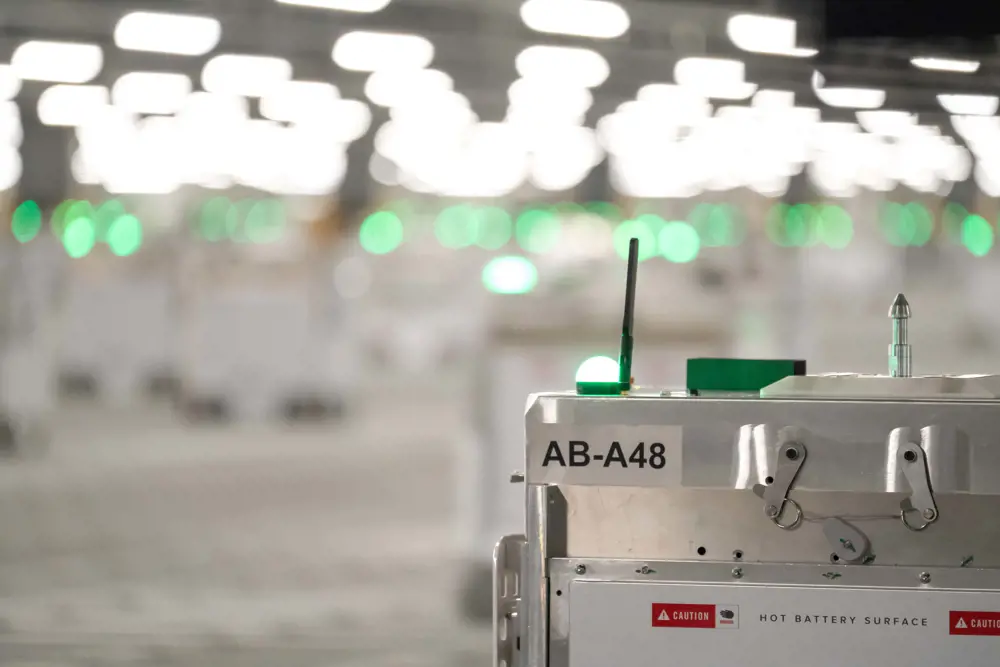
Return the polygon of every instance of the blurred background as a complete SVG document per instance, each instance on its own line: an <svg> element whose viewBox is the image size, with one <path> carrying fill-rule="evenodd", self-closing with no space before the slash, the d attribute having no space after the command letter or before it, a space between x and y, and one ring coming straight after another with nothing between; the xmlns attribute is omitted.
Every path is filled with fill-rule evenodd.
<svg viewBox="0 0 1000 667"><path fill-rule="evenodd" d="M483 665L489 658L490 552L499 535L521 531L521 488L509 479L521 465L523 412L528 392L570 388L582 363L617 351L628 239L641 239L634 375L639 385L679 386L691 355L807 358L810 371L886 372L890 301L901 290L911 302L915 374L1000 372L996 196L1000 194L1000 67L995 43L832 39L818 2L584 0L6 0L0 2L0 236L0 666Z"/></svg>

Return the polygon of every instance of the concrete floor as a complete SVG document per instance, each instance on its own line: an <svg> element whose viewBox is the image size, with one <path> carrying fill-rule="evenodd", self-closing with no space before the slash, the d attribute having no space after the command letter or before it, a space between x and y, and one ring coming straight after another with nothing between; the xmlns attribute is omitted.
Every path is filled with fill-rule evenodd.
<svg viewBox="0 0 1000 667"><path fill-rule="evenodd" d="M456 603L461 575L454 470L464 414L432 399L421 404L406 396L357 405L342 424L321 426L243 425L220 427L183 425L166 409L113 410L84 405L62 408L52 423L51 447L36 457L0 464L0 664L4 667L146 665L203 667L256 666L306 667L408 665L485 666L490 648L488 629L462 619Z"/></svg>

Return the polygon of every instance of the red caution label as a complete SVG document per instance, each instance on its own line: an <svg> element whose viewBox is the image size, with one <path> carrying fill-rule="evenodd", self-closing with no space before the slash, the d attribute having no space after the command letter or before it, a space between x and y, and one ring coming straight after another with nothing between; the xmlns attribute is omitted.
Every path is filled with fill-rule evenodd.
<svg viewBox="0 0 1000 667"><path fill-rule="evenodd" d="M949 634L956 635L1000 636L1000 612L988 611L949 611Z"/></svg>
<svg viewBox="0 0 1000 667"><path fill-rule="evenodd" d="M652 627L697 628L711 629L716 627L716 606L708 604L664 604L652 603Z"/></svg>

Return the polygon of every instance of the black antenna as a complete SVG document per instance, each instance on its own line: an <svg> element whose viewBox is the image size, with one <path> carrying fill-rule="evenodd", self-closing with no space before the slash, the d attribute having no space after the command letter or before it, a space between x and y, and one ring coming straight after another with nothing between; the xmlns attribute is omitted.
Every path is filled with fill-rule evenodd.
<svg viewBox="0 0 1000 667"><path fill-rule="evenodd" d="M620 352L619 363L619 382L622 392L631 389L632 378L631 372L633 349L633 332L639 244L638 238L631 238L629 244L629 251L627 267L626 288Z"/></svg>

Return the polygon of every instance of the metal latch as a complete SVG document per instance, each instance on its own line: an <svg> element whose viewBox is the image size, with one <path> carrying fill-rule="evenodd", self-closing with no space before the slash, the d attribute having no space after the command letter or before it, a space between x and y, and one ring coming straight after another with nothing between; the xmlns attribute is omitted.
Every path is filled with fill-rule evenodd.
<svg viewBox="0 0 1000 667"><path fill-rule="evenodd" d="M806 458L806 448L799 442L787 442L779 447L777 464L774 476L767 485L755 484L752 490L756 495L764 500L764 513L772 522L780 528L788 530L796 528L801 522L803 518L803 513L800 505L792 499L787 497L795 478ZM790 504L795 512L795 518L789 523L782 524L781 519L786 508L786 504Z"/></svg>
<svg viewBox="0 0 1000 667"><path fill-rule="evenodd" d="M526 539L524 535L506 535L498 542L494 550L493 559L493 626L494 636L493 663L494 667L517 667L520 663L520 627L521 569L526 547Z"/></svg>
<svg viewBox="0 0 1000 667"><path fill-rule="evenodd" d="M900 517L904 525L912 531L921 531L925 529L938 518L938 512L932 491L925 452L920 445L910 442L899 448L897 452L897 463L911 489L911 495L903 499L900 504L901 509ZM911 523L908 517L915 513L920 517L921 523Z"/></svg>

